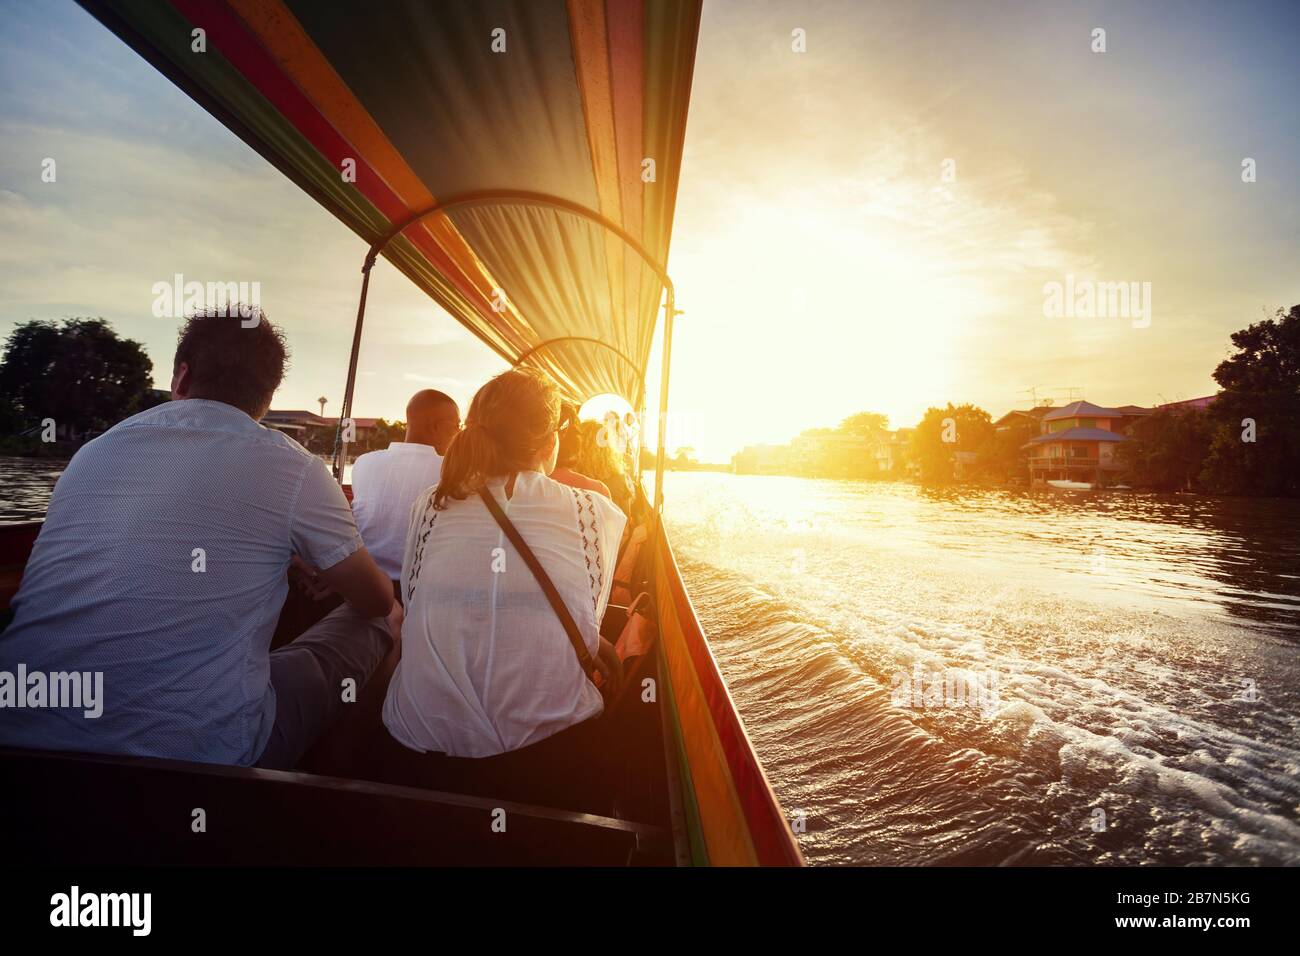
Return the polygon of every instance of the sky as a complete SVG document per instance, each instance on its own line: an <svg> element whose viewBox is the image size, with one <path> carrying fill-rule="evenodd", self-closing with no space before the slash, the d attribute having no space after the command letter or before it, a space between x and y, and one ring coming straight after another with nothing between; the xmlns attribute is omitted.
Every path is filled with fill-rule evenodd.
<svg viewBox="0 0 1300 956"><path fill-rule="evenodd" d="M1230 352L1229 333L1300 301L1300 58L1300 3L746 3L705 1L669 268L678 290L669 446L691 445L703 459L724 460L745 444L786 441L804 428L832 426L861 409L886 413L895 427L915 424L928 406L971 401L997 417L1036 398L1147 405L1212 393L1212 368ZM22 320L100 314L148 349L158 387L167 387L177 322L152 316L153 284L173 276L261 279L261 303L289 337L294 363L274 405L338 412L365 245L72 2L0 2L0 335ZM504 364L382 260L373 273L355 405L357 415L397 418L414 389L439 387L463 402ZM1045 287L1075 283L1126 282L1150 289L1150 316L1047 315ZM57 160L57 182L40 180L45 157ZM1105 29L1105 52L1093 52L1096 29ZM1247 158L1254 160L1255 182L1241 179Z"/></svg>

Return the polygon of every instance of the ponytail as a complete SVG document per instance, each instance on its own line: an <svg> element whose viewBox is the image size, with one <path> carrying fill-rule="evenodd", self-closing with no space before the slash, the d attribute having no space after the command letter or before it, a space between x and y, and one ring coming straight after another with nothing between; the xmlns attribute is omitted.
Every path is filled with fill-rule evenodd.
<svg viewBox="0 0 1300 956"><path fill-rule="evenodd" d="M447 508L447 498L462 500L475 493L492 478L531 468L558 427L560 404L558 388L545 373L531 369L514 369L496 376L478 390L469 408L464 429L453 438L443 461L440 480L434 495L434 508L440 510Z"/></svg>

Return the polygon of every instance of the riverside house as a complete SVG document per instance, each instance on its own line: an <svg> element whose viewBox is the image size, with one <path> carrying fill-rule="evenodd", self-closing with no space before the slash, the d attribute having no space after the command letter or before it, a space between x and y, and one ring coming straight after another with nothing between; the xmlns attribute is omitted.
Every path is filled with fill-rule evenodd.
<svg viewBox="0 0 1300 956"><path fill-rule="evenodd" d="M1125 467L1116 452L1117 445L1130 439L1124 432L1135 418L1149 414L1149 410L1135 406L1119 408L1103 408L1084 401L1077 401L1047 412L1040 418L1040 433L1027 443L1031 484L1059 481L1068 481L1099 485L1116 484Z"/></svg>
<svg viewBox="0 0 1300 956"><path fill-rule="evenodd" d="M261 421L262 425L285 433L313 452L324 454L332 451L338 424L338 417L324 417L306 410L281 410L271 409ZM387 442L379 433L379 418L354 418L355 440L351 446L353 454L360 454L377 447L385 447Z"/></svg>

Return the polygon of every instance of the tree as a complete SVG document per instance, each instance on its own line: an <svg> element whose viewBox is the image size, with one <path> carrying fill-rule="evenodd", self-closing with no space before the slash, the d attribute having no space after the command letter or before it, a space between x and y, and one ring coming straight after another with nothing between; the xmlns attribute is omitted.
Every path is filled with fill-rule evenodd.
<svg viewBox="0 0 1300 956"><path fill-rule="evenodd" d="M995 431L989 413L968 403L956 407L950 403L944 409L930 407L915 431L913 442L913 456L919 466L921 480L931 482L945 482L953 480L958 471L958 452L963 453L963 457L987 452Z"/></svg>
<svg viewBox="0 0 1300 956"><path fill-rule="evenodd" d="M1002 481L1012 478L1027 479L1029 451L1026 445L1041 432L1041 420L1026 415L1013 417L1001 430L995 430L982 452L980 465L982 471Z"/></svg>
<svg viewBox="0 0 1300 956"><path fill-rule="evenodd" d="M852 435L866 439L877 439L888 433L888 416L880 413L863 411L852 415L844 419L838 430L843 433Z"/></svg>
<svg viewBox="0 0 1300 956"><path fill-rule="evenodd" d="M1128 467L1128 481L1135 486L1167 491L1190 490L1195 486L1209 450L1214 431L1214 422L1206 412L1197 410L1164 410L1136 420L1128 431L1129 441L1119 444L1117 454Z"/></svg>
<svg viewBox="0 0 1300 956"><path fill-rule="evenodd" d="M390 422L380 417L376 422L376 427L365 451L372 451L386 449L394 441L405 441L406 423L399 420Z"/></svg>
<svg viewBox="0 0 1300 956"><path fill-rule="evenodd" d="M148 401L152 364L139 342L120 338L103 318L70 318L60 323L32 320L17 326L7 338L0 364L0 397L10 427L30 427L52 418L60 430L73 437L86 432L102 431L139 410Z"/></svg>
<svg viewBox="0 0 1300 956"><path fill-rule="evenodd" d="M1209 410L1214 423L1212 444L1200 480L1209 491L1231 494L1300 496L1300 304L1287 311L1278 309L1274 317L1232 334L1231 341L1239 351L1218 365L1213 375L1222 389Z"/></svg>

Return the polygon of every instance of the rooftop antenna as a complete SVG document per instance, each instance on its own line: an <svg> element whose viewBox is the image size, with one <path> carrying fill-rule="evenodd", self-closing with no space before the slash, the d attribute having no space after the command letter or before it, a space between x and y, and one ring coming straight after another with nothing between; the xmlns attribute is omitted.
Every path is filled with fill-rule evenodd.
<svg viewBox="0 0 1300 956"><path fill-rule="evenodd" d="M1068 404L1083 399L1083 389L1079 387L1067 387L1063 390L1068 394L1063 404Z"/></svg>
<svg viewBox="0 0 1300 956"><path fill-rule="evenodd" d="M1019 390L1018 394L1029 394L1031 397L1031 408L1038 406L1039 402L1037 395L1037 390L1043 386L1038 384L1025 389Z"/></svg>

